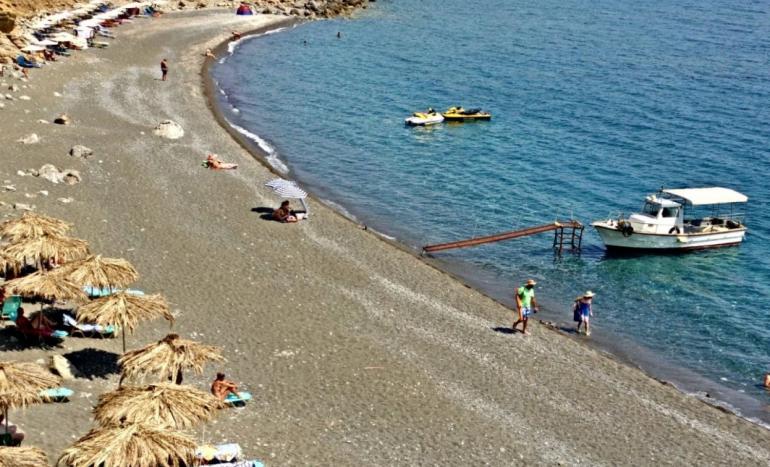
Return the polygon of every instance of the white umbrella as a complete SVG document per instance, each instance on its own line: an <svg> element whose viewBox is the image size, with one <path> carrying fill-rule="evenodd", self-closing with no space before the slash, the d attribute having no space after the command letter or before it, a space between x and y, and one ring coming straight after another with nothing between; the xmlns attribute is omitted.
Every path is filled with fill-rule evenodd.
<svg viewBox="0 0 770 467"><path fill-rule="evenodd" d="M309 210L305 200L307 197L307 193L298 186L295 181L290 181L279 178L266 182L265 186L269 187L277 194L283 198L292 199L299 199L307 215L309 215Z"/></svg>

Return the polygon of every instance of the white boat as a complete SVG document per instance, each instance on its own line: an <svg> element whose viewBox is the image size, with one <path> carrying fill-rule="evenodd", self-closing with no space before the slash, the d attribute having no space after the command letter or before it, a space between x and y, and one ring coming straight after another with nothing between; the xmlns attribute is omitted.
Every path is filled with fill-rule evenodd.
<svg viewBox="0 0 770 467"><path fill-rule="evenodd" d="M608 249L648 250L665 251L681 251L739 245L743 240L747 230L743 223L743 214L736 209L748 201L747 196L731 189L719 187L707 188L663 189L656 194L647 196L642 212L632 214L626 218L621 215L616 219L597 221L592 223Z"/></svg>
<svg viewBox="0 0 770 467"><path fill-rule="evenodd" d="M441 114L436 112L432 109L429 109L425 112L416 112L411 116L405 119L405 124L412 126L425 126L437 124L443 122L444 118Z"/></svg>

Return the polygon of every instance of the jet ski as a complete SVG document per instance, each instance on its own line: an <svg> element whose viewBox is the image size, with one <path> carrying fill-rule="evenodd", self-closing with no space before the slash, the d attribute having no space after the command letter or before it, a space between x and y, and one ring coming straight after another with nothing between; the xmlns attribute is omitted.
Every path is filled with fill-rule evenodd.
<svg viewBox="0 0 770 467"><path fill-rule="evenodd" d="M405 124L411 126L426 126L440 123L444 121L444 117L442 115L431 108L430 107L427 111L423 112L415 112L412 116L405 119Z"/></svg>
<svg viewBox="0 0 770 467"><path fill-rule="evenodd" d="M484 120L491 120L491 114L478 108L470 109L466 109L459 107L452 107L442 114L444 118L447 122L458 122Z"/></svg>

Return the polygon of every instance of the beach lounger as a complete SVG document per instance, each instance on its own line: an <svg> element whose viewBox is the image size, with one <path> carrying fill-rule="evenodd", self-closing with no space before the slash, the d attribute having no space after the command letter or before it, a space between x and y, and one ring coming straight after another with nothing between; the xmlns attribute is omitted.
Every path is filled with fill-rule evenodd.
<svg viewBox="0 0 770 467"><path fill-rule="evenodd" d="M107 326L103 326L96 324L80 323L74 318L65 312L62 316L64 325L70 328L70 334L73 336L79 335L82 337L90 336L101 337L115 337L116 333L116 326L111 325Z"/></svg>
<svg viewBox="0 0 770 467"><path fill-rule="evenodd" d="M18 315L18 311L20 307L22 302L22 297L13 295L5 299L3 303L2 311L0 315L0 319L4 319L8 320L15 321Z"/></svg>
<svg viewBox="0 0 770 467"><path fill-rule="evenodd" d="M24 68L40 68L42 65L38 63L34 63L27 60L24 56L20 55L18 55L16 61L17 65Z"/></svg>
<svg viewBox="0 0 770 467"><path fill-rule="evenodd" d="M228 393L225 399L224 403L231 407L242 407L246 405L246 402L252 400L252 395L248 392L238 392L238 397L231 393Z"/></svg>
<svg viewBox="0 0 770 467"><path fill-rule="evenodd" d="M62 387L57 388L53 388L44 390L39 393L42 398L44 402L68 402L70 397L74 394L74 391L70 389Z"/></svg>
<svg viewBox="0 0 770 467"><path fill-rule="evenodd" d="M83 287L83 291L91 298L99 298L103 297L108 296L114 293L123 291L123 289L111 289L107 287L101 288L94 287L90 285L86 285L88 286ZM131 289L126 289L126 292L130 294L135 295L141 296L145 295L143 291L139 290Z"/></svg>

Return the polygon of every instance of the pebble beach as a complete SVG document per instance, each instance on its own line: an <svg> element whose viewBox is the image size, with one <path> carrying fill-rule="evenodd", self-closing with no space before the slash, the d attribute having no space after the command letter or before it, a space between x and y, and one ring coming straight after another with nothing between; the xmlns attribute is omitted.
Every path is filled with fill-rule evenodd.
<svg viewBox="0 0 770 467"><path fill-rule="evenodd" d="M238 442L247 456L274 465L765 465L770 463L770 431L679 391L599 351L535 322L528 337L499 331L511 324L512 311L312 199L310 220L284 225L262 218L282 201L263 185L277 176L221 126L212 109L204 52L208 47L223 55L232 30L258 32L291 24L283 16L236 17L229 8L167 14L121 26L108 49L84 51L33 72L29 81L0 77L5 106L0 110L0 142L3 158L0 215L9 218L29 209L74 223L74 235L88 241L93 251L130 260L142 274L136 288L166 295L177 318L172 332L223 348L227 363L207 366L207 375L186 377L186 382L205 389L216 371L222 371L255 397L245 408L224 410L218 418L195 433L200 442ZM26 443L44 448L51 461L93 425L91 411L99 394L117 387L116 357L121 353L120 339L67 338L58 348L20 348L7 331L0 346L0 360L46 361L53 354L65 355L80 371L80 376L64 383L77 392L69 403L39 405L11 412L10 418L27 433ZM152 322L126 338L131 349L164 337L169 331L166 323ZM235 171L213 171L200 166L209 152L240 166ZM157 136L153 130L166 119L177 123L185 134L176 140ZM50 177L32 176L47 163L58 169ZM169 81L161 81L158 63L168 58ZM80 158L69 154L77 144L93 152ZM72 120L66 126L50 123L63 113Z"/></svg>

